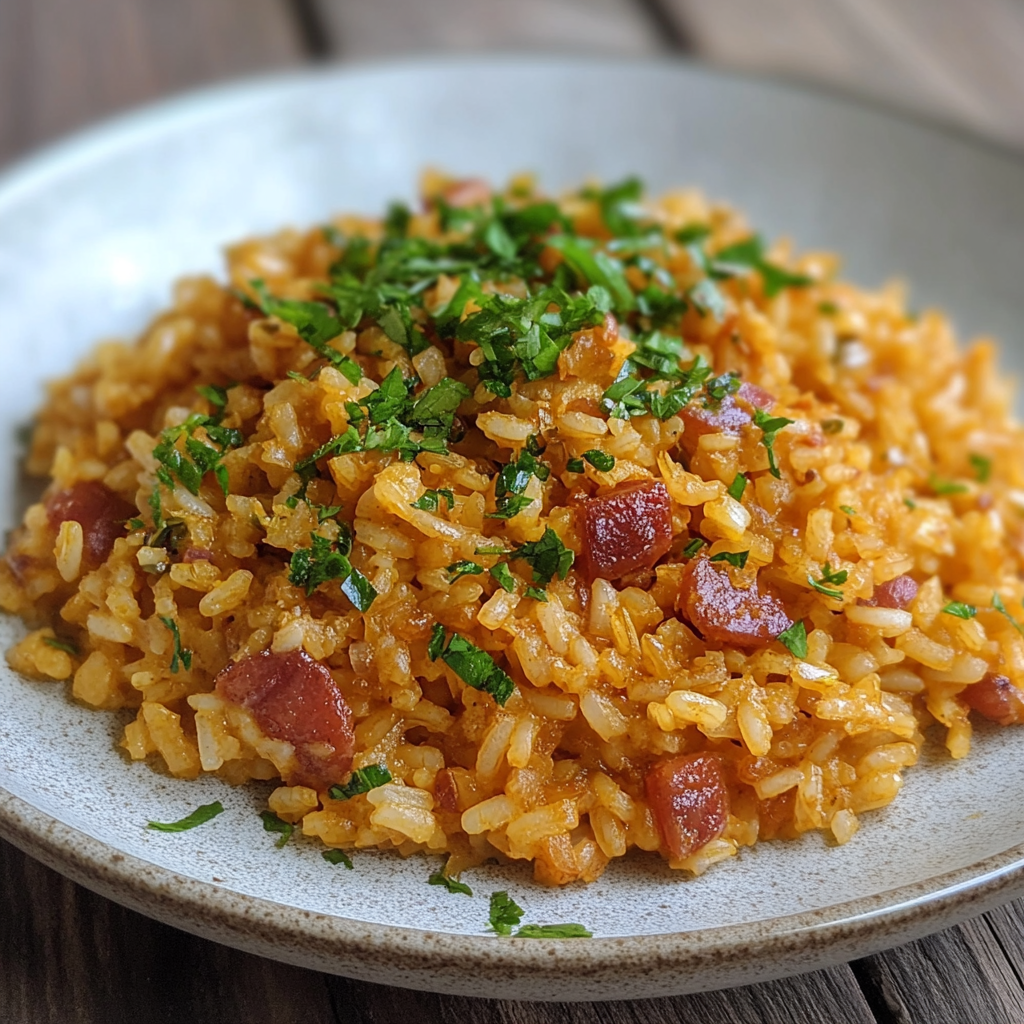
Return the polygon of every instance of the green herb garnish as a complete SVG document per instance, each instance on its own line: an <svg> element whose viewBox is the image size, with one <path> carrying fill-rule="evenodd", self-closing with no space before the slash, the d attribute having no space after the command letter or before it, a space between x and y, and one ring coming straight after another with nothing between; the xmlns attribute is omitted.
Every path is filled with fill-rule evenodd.
<svg viewBox="0 0 1024 1024"><path fill-rule="evenodd" d="M695 556L700 549L708 542L700 537L695 537L686 545L682 552L683 557L689 559Z"/></svg>
<svg viewBox="0 0 1024 1024"><path fill-rule="evenodd" d="M213 385L200 385L195 389L199 394L210 402L217 409L222 410L226 407L228 387Z"/></svg>
<svg viewBox="0 0 1024 1024"><path fill-rule="evenodd" d="M229 449L240 447L244 442L244 435L238 430L219 425L219 417L211 417L200 414L192 414L182 424L162 430L152 454L160 464L156 474L161 483L173 490L175 477L193 494L197 495L206 473L212 472L224 494L228 493L228 472L221 459ZM154 521L158 511L154 506Z"/></svg>
<svg viewBox="0 0 1024 1024"><path fill-rule="evenodd" d="M450 489L428 489L419 499L411 504L413 508L432 512L438 510L440 499L444 500L446 505L449 510L453 509L455 505L454 494Z"/></svg>
<svg viewBox="0 0 1024 1024"><path fill-rule="evenodd" d="M490 574L506 592L514 593L516 588L516 581L507 563L501 562L494 566L489 570Z"/></svg>
<svg viewBox="0 0 1024 1024"><path fill-rule="evenodd" d="M534 939L557 938L586 938L593 937L593 933L580 924L567 923L563 924L550 924L546 925L528 924L522 926L515 933L514 938L529 938Z"/></svg>
<svg viewBox="0 0 1024 1024"><path fill-rule="evenodd" d="M454 878L452 878L440 871L436 871L428 877L428 884L445 887L449 893L457 893L472 896L473 894L470 886Z"/></svg>
<svg viewBox="0 0 1024 1024"><path fill-rule="evenodd" d="M615 457L596 449L585 451L581 457L596 469L602 472L608 472L615 466Z"/></svg>
<svg viewBox="0 0 1024 1024"><path fill-rule="evenodd" d="M1024 627L1011 615L1001 597L996 591L992 599L992 607L1004 616L1018 632L1024 635Z"/></svg>
<svg viewBox="0 0 1024 1024"><path fill-rule="evenodd" d="M985 456L975 453L970 453L968 457L969 463L975 469L976 480L980 483L987 483L991 475L992 467L992 460Z"/></svg>
<svg viewBox="0 0 1024 1024"><path fill-rule="evenodd" d="M219 800L199 807L184 818L172 823L148 822L147 828L164 832L181 832L189 830L207 822L224 811L224 807Z"/></svg>
<svg viewBox="0 0 1024 1024"><path fill-rule="evenodd" d="M504 705L515 690L514 682L494 661L489 653L477 647L457 633L453 633L445 643L446 632L442 624L435 623L428 649L428 656L433 661L440 657L466 685L490 694L500 706Z"/></svg>
<svg viewBox="0 0 1024 1024"><path fill-rule="evenodd" d="M756 235L719 251L712 259L710 266L711 272L716 276L733 276L748 269L756 270L761 274L764 285L764 290L766 298L772 298L785 288L792 287L804 287L814 283L814 279L806 275L790 271L766 260L764 254L764 245L761 237Z"/></svg>
<svg viewBox="0 0 1024 1024"><path fill-rule="evenodd" d="M160 616L160 620L173 635L173 651L170 666L171 673L177 673L181 664L186 670L190 670L192 661L192 651L182 647L178 624L173 618Z"/></svg>
<svg viewBox="0 0 1024 1024"><path fill-rule="evenodd" d="M841 590L835 589L835 585L843 585L848 579L848 570L832 570L830 565L827 561L822 568L822 577L816 581L809 573L807 577L809 583L814 589L828 597L837 600L842 600L843 594Z"/></svg>
<svg viewBox="0 0 1024 1024"><path fill-rule="evenodd" d="M279 838L275 841L275 846L280 849L284 847L294 832L295 825L285 821L274 812L270 810L264 810L260 814L263 823L263 827L266 832L279 834Z"/></svg>
<svg viewBox="0 0 1024 1024"><path fill-rule="evenodd" d="M727 490L728 495L737 501L741 500L748 483L747 477L741 473L737 473L732 483Z"/></svg>
<svg viewBox="0 0 1024 1024"><path fill-rule="evenodd" d="M332 541L316 533L311 534L311 546L294 551L289 566L289 582L296 586L304 587L308 597L319 585L332 580L339 580L341 591L359 611L366 613L378 595L370 581L358 570L353 567L348 556L351 550L351 538L346 528L339 536L338 541Z"/></svg>
<svg viewBox="0 0 1024 1024"><path fill-rule="evenodd" d="M845 425L843 419L833 418L824 420L820 423L824 433L832 435L841 433Z"/></svg>
<svg viewBox="0 0 1024 1024"><path fill-rule="evenodd" d="M322 858L329 863L335 866L342 864L349 870L353 870L353 865L352 861L345 851L335 848L326 850L321 853Z"/></svg>
<svg viewBox="0 0 1024 1024"><path fill-rule="evenodd" d="M533 569L533 583L547 586L555 576L564 580L575 559L575 552L566 546L550 527L546 527L543 535L538 541L524 543L509 554L510 559L524 559Z"/></svg>
<svg viewBox="0 0 1024 1024"><path fill-rule="evenodd" d="M582 458L570 458L567 462L566 468L568 472L577 473L581 473L585 471L585 466Z"/></svg>
<svg viewBox="0 0 1024 1024"><path fill-rule="evenodd" d="M767 452L771 475L777 478L782 478L776 462L774 444L778 432L786 426L795 421L784 417L771 417L763 409L755 408L752 421L763 431L762 442Z"/></svg>
<svg viewBox="0 0 1024 1024"><path fill-rule="evenodd" d="M484 572L484 567L472 561L466 560L460 560L449 565L446 570L449 574L449 585L462 577L468 575L478 575Z"/></svg>
<svg viewBox="0 0 1024 1024"><path fill-rule="evenodd" d="M963 619L968 620L974 618L977 610L975 606L957 601L950 601L941 609L942 613L948 614Z"/></svg>
<svg viewBox="0 0 1024 1024"><path fill-rule="evenodd" d="M709 557L711 562L725 562L734 567L742 569L745 565L749 555L749 551L733 552L723 551Z"/></svg>
<svg viewBox="0 0 1024 1024"><path fill-rule="evenodd" d="M850 506L846 505L841 505L839 509L848 516L853 516L857 515L856 510Z"/></svg>
<svg viewBox="0 0 1024 1024"><path fill-rule="evenodd" d="M806 629L802 620L798 620L790 627L778 635L777 639L786 646L795 657L805 660L808 650Z"/></svg>
<svg viewBox="0 0 1024 1024"><path fill-rule="evenodd" d="M507 891L498 891L491 894L489 909L489 916L490 930L501 936L510 936L512 931L521 921L524 911L509 895Z"/></svg>
<svg viewBox="0 0 1024 1024"><path fill-rule="evenodd" d="M43 637L43 643L50 647L64 652L72 656L77 656L79 653L78 649L72 642L62 640L56 637Z"/></svg>
<svg viewBox="0 0 1024 1024"><path fill-rule="evenodd" d="M937 495L942 496L960 494L969 492L970 489L968 485L960 482L943 479L932 473L929 477L927 483L929 488Z"/></svg>
<svg viewBox="0 0 1024 1024"><path fill-rule="evenodd" d="M376 764L353 770L347 782L343 784L336 784L329 787L328 794L331 799L338 800L346 800L384 785L392 781L392 776L386 765Z"/></svg>

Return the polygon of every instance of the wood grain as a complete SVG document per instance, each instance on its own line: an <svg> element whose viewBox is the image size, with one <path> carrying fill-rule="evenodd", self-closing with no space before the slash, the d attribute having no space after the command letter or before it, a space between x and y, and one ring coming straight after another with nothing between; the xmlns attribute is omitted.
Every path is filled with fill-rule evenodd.
<svg viewBox="0 0 1024 1024"><path fill-rule="evenodd" d="M634 54L653 52L669 45L658 33L656 21L647 15L642 5L625 0L435 0L428 3L415 3L408 0L372 0L366 3L355 3L350 0L316 0L336 53L351 57L411 52L528 48L564 51L593 51L599 53Z"/></svg>
<svg viewBox="0 0 1024 1024"><path fill-rule="evenodd" d="M101 116L175 91L230 76L278 68L302 59L300 32L287 0L0 0L0 94L6 101L0 103L0 160Z"/></svg>
<svg viewBox="0 0 1024 1024"><path fill-rule="evenodd" d="M1024 5L1013 0L809 0L657 0L684 27L701 56L718 63L749 70L768 71L828 83L971 126L977 130L1008 141L1024 142Z"/></svg>

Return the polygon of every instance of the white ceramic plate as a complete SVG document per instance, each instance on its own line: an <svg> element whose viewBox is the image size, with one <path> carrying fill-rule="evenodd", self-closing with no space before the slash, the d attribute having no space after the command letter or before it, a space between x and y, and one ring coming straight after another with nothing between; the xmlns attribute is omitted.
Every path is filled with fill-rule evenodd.
<svg viewBox="0 0 1024 1024"><path fill-rule="evenodd" d="M14 428L32 414L44 378L65 371L98 337L135 332L166 300L178 273L218 269L222 244L288 223L304 225L341 210L380 211L389 198L413 198L418 169L427 164L501 180L516 170L533 169L549 189L639 172L654 190L689 182L741 206L767 234L788 233L802 246L842 250L850 278L870 286L899 274L910 282L915 303L948 307L963 332L1001 335L1007 366L1024 366L1019 326L1024 320L1024 164L994 149L865 107L677 63L477 57L342 69L233 86L157 106L80 136L12 169L0 183L0 526L9 527L20 512ZM295 842L278 851L256 817L266 793L258 788L233 789L212 779L180 783L123 760L112 749L123 721L73 705L61 686L25 682L3 667L0 678L0 832L76 880L134 908L190 930L293 963L389 983L478 995L571 999L658 995L752 981L847 959L947 924L1024 890L1023 732L993 730L979 735L969 761L956 765L939 756L911 771L895 809L866 816L857 839L841 849L828 849L817 834L794 843L763 844L695 881L684 880L650 855L615 864L595 885L554 891L533 886L526 869L487 867L471 872L472 898L425 885L439 861L363 852L352 872L326 865L313 843ZM533 921L580 921L596 933L590 941L536 942L501 940L486 933L488 894L509 889ZM144 830L146 819L172 820L215 798L228 809L211 824L176 836ZM10 618L0 620L0 641L5 647L22 632Z"/></svg>

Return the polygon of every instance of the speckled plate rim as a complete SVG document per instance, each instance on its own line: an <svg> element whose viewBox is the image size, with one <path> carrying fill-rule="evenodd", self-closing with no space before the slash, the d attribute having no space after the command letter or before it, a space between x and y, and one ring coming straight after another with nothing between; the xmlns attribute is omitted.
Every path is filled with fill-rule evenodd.
<svg viewBox="0 0 1024 1024"><path fill-rule="evenodd" d="M312 912L193 879L121 851L66 824L0 786L0 834L17 847L76 882L127 907L200 936L296 965L385 984L475 996L554 1000L564 999L566 978L571 976L574 996L591 1000L654 997L758 982L836 964L908 941L969 918L1024 893L1024 843L949 873L815 911L699 931L585 940L519 941L390 926ZM389 67L428 69L480 59L463 55L370 62L270 76L199 90L135 110L60 140L0 171L0 207L75 167L149 135L155 136L215 106L223 110L264 90L271 93L318 78L352 75ZM935 119L910 118L936 133L954 136L1020 165L1018 152ZM701 74L724 80L754 78L778 92L807 92L800 84L701 68ZM564 65L580 58L505 53L487 59ZM896 121L907 116L878 104L826 90L830 102L883 110ZM607 58L617 66L693 64L675 59Z"/></svg>

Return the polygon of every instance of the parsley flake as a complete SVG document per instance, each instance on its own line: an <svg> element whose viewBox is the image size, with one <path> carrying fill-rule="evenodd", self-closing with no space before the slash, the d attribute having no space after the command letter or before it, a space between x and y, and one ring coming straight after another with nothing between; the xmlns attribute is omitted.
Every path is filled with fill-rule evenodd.
<svg viewBox="0 0 1024 1024"><path fill-rule="evenodd" d="M963 619L968 620L974 618L977 610L975 606L957 601L950 601L941 609L942 613L948 614Z"/></svg>
<svg viewBox="0 0 1024 1024"><path fill-rule="evenodd" d="M742 473L737 473L733 481L727 490L728 495L737 501L741 500L748 483L748 478Z"/></svg>
<svg viewBox="0 0 1024 1024"><path fill-rule="evenodd" d="M324 860L333 865L343 864L347 869L352 870L354 866L350 858L345 851L335 848L322 851L321 855Z"/></svg>
<svg viewBox="0 0 1024 1024"><path fill-rule="evenodd" d="M50 647L64 652L72 656L76 656L80 653L78 649L72 642L62 640L54 636L55 637L43 637L43 643Z"/></svg>
<svg viewBox="0 0 1024 1024"><path fill-rule="evenodd" d="M331 799L338 800L346 800L384 785L392 781L392 776L386 765L376 764L353 770L347 782L343 784L336 784L329 787L328 794Z"/></svg>
<svg viewBox="0 0 1024 1024"><path fill-rule="evenodd" d="M762 430L762 442L767 452L771 475L777 478L781 478L781 474L777 466L774 448L776 436L780 430L794 421L785 417L771 417L763 409L755 408L753 418L754 424Z"/></svg>
<svg viewBox="0 0 1024 1024"><path fill-rule="evenodd" d="M992 607L1006 618L1018 632L1024 635L1024 627L1011 614L1006 607L1000 595L995 591L992 600Z"/></svg>
<svg viewBox="0 0 1024 1024"><path fill-rule="evenodd" d="M170 489L174 488L174 476L193 494L198 495L203 478L212 471L224 495L228 493L228 472L221 460L228 449L240 447L244 442L244 435L238 430L219 425L219 417L211 417L201 414L192 414L182 424L162 430L152 455L160 464L157 470L157 478ZM157 511L151 500L155 521Z"/></svg>
<svg viewBox="0 0 1024 1024"><path fill-rule="evenodd" d="M821 421L821 426L824 433L831 435L839 434L843 431L845 424L844 420L837 418L832 418Z"/></svg>
<svg viewBox="0 0 1024 1024"><path fill-rule="evenodd" d="M200 806L184 818L173 823L148 822L147 828L153 830L164 832L183 832L204 824L224 811L224 808L220 800L212 803Z"/></svg>
<svg viewBox="0 0 1024 1024"><path fill-rule="evenodd" d="M970 453L968 457L969 462L975 471L976 480L980 483L987 483L991 475L992 467L992 460L985 456L975 453Z"/></svg>
<svg viewBox="0 0 1024 1024"><path fill-rule="evenodd" d="M477 647L457 633L453 633L445 643L446 633L443 625L435 623L428 649L428 655L432 661L440 657L466 685L490 694L499 706L503 706L515 690L514 682L494 661L489 653Z"/></svg>
<svg viewBox="0 0 1024 1024"><path fill-rule="evenodd" d="M514 938L544 939L549 938L588 938L593 937L593 933L580 924L572 923L550 924L545 925L525 924L516 931Z"/></svg>
<svg viewBox="0 0 1024 1024"><path fill-rule="evenodd" d="M182 647L178 624L173 618L160 616L160 620L173 636L173 651L170 666L171 672L177 674L180 664L187 671L191 669L192 657L192 651Z"/></svg>
<svg viewBox="0 0 1024 1024"><path fill-rule="evenodd" d="M704 538L699 537L695 537L686 545L682 552L683 557L689 559L695 556L697 553L707 542Z"/></svg>
<svg viewBox="0 0 1024 1024"><path fill-rule="evenodd" d="M593 449L583 453L583 459L600 472L609 472L614 466L616 461L614 456L596 449Z"/></svg>
<svg viewBox="0 0 1024 1024"><path fill-rule="evenodd" d="M848 505L841 505L839 509L848 516L853 516L857 515L856 510L852 507Z"/></svg>
<svg viewBox="0 0 1024 1024"><path fill-rule="evenodd" d="M827 561L822 568L822 577L816 581L809 573L807 577L808 582L814 589L826 596L836 600L842 600L844 594L833 585L842 585L848 580L848 570L832 570Z"/></svg>
<svg viewBox="0 0 1024 1024"><path fill-rule="evenodd" d="M960 482L943 479L932 473L929 477L927 483L929 488L938 496L943 496L967 493L970 489L968 485Z"/></svg>
<svg viewBox="0 0 1024 1024"><path fill-rule="evenodd" d="M270 810L264 810L260 814L263 823L263 827L266 832L279 834L279 838L275 842L275 846L279 849L284 847L294 832L295 825L285 821L274 812Z"/></svg>
<svg viewBox="0 0 1024 1024"><path fill-rule="evenodd" d="M458 894L473 895L470 886L454 878L451 878L440 870L432 873L428 879L428 884L444 887L449 893Z"/></svg>
<svg viewBox="0 0 1024 1024"><path fill-rule="evenodd" d="M722 551L710 556L709 562L725 562L734 567L742 569L745 565L749 555L749 551L734 552Z"/></svg>
<svg viewBox="0 0 1024 1024"><path fill-rule="evenodd" d="M453 509L455 505L454 493L449 489L429 489L416 501L411 503L411 507L421 510L434 512L438 510L441 498L443 499L446 505L449 510Z"/></svg>
<svg viewBox="0 0 1024 1024"><path fill-rule="evenodd" d="M792 626L778 635L776 639L785 645L796 658L805 659L808 651L806 629L802 620L797 620Z"/></svg>
<svg viewBox="0 0 1024 1024"><path fill-rule="evenodd" d="M460 560L449 565L446 570L449 575L449 585L462 577L468 575L478 575L484 572L484 567L470 560Z"/></svg>
<svg viewBox="0 0 1024 1024"><path fill-rule="evenodd" d="M513 928L519 925L525 912L509 895L507 891L498 891L491 894L489 908L489 916L490 930L501 936L510 936Z"/></svg>
<svg viewBox="0 0 1024 1024"><path fill-rule="evenodd" d="M555 576L564 580L575 560L575 552L566 546L551 527L546 527L543 535L538 541L524 543L510 553L510 559L522 559L528 562L533 571L533 582L547 586Z"/></svg>
<svg viewBox="0 0 1024 1024"><path fill-rule="evenodd" d="M490 574L506 592L514 593L516 588L516 581L507 563L501 562L494 566L489 570Z"/></svg>
<svg viewBox="0 0 1024 1024"><path fill-rule="evenodd" d="M581 473L585 471L585 466L582 458L570 458L567 462L566 468L568 472L575 473Z"/></svg>

